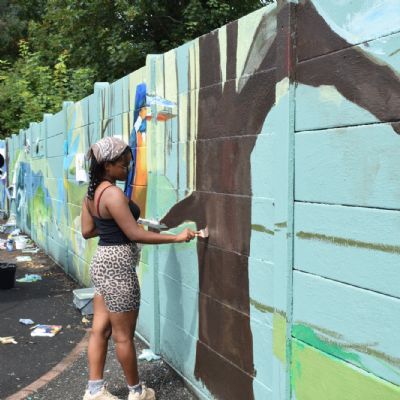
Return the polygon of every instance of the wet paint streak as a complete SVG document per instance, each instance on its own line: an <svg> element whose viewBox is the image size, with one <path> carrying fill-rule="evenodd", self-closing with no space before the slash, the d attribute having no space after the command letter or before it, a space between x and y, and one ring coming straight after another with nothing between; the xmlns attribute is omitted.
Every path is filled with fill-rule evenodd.
<svg viewBox="0 0 400 400"><path fill-rule="evenodd" d="M383 244L377 243L364 242L351 239L347 239L339 237L301 231L296 234L298 238L306 240L316 240L330 243L341 246L350 247L354 247L380 251L388 253L396 254L400 254L400 246L390 245Z"/></svg>
<svg viewBox="0 0 400 400"><path fill-rule="evenodd" d="M271 314L275 312L275 308L261 303L251 298L250 299L250 304L252 305L258 310L264 313L271 313Z"/></svg>
<svg viewBox="0 0 400 400"><path fill-rule="evenodd" d="M362 365L359 355L349 352L345 351L337 344L330 341L321 340L319 336L315 333L313 329L305 325L299 324L295 324L292 328L292 336L296 338L305 342L322 351L335 356L344 360L353 362L357 365Z"/></svg>
<svg viewBox="0 0 400 400"><path fill-rule="evenodd" d="M264 233L271 235L273 235L275 234L274 231L271 230L262 225L258 224L252 224L251 226L252 230Z"/></svg>

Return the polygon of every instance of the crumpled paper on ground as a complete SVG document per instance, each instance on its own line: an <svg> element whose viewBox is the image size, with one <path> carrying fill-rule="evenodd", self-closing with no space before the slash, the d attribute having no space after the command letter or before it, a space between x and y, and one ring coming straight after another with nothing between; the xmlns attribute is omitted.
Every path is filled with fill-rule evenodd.
<svg viewBox="0 0 400 400"><path fill-rule="evenodd" d="M17 344L17 343L13 337L11 336L9 337L0 337L0 344Z"/></svg>
<svg viewBox="0 0 400 400"><path fill-rule="evenodd" d="M142 360L145 359L148 361L151 361L160 359L160 356L159 356L155 354L149 349L143 349L141 353L138 357L138 359Z"/></svg>

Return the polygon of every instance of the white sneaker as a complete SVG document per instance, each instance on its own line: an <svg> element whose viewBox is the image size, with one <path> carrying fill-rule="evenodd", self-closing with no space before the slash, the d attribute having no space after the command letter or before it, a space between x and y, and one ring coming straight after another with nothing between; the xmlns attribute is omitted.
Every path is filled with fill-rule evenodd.
<svg viewBox="0 0 400 400"><path fill-rule="evenodd" d="M107 390L105 386L103 386L103 388L98 392L92 395L90 393L88 389L85 392L85 396L84 394L83 400L119 400L118 397L117 397L113 395Z"/></svg>
<svg viewBox="0 0 400 400"><path fill-rule="evenodd" d="M142 393L140 394L136 392L130 392L128 398L128 400L154 400L156 399L154 390L150 388L148 388L144 385L142 383Z"/></svg>

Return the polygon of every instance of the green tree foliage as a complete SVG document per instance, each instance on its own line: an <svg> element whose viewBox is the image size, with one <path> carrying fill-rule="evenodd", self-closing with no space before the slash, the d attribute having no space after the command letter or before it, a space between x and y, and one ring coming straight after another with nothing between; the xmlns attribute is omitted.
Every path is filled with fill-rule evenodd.
<svg viewBox="0 0 400 400"><path fill-rule="evenodd" d="M0 42L5 50L0 53L0 136L6 136L33 121L41 119L44 112L57 112L63 100L77 100L92 92L94 81L113 81L143 66L147 54L161 53L169 50L238 18L273 0L180 0L176 1L164 0L28 0L0 0Z"/></svg>
<svg viewBox="0 0 400 400"><path fill-rule="evenodd" d="M30 20L39 21L44 11L45 0L0 0L0 59L7 60L12 62L16 60L18 56L18 41L27 37L28 31L28 24Z"/></svg>
<svg viewBox="0 0 400 400"><path fill-rule="evenodd" d="M40 54L29 51L27 42L21 40L19 46L20 57L11 67L10 62L0 61L0 137L4 138L10 134L18 132L19 128L27 127L31 121L40 121L43 117L43 112L54 113L60 110L62 102L67 99L78 99L85 96L92 88L94 72L89 68L83 68L69 69L67 65L69 55L67 50L60 54L53 66L44 66L40 60Z"/></svg>

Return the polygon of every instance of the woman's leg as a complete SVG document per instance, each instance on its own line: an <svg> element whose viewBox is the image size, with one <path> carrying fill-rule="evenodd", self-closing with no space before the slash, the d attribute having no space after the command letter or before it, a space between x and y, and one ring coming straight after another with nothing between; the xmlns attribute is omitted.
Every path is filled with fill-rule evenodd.
<svg viewBox="0 0 400 400"><path fill-rule="evenodd" d="M94 315L91 333L89 338L88 351L89 375L89 380L99 380L103 379L103 374L107 351L108 345L108 341L111 335L111 328L110 313L105 305L103 296L95 295L93 300L94 310Z"/></svg>
<svg viewBox="0 0 400 400"><path fill-rule="evenodd" d="M134 311L115 313L111 312L110 317L112 328L112 336L115 343L117 357L123 369L128 385L133 386L139 383L137 360L133 337L134 335L139 310L132 310Z"/></svg>

